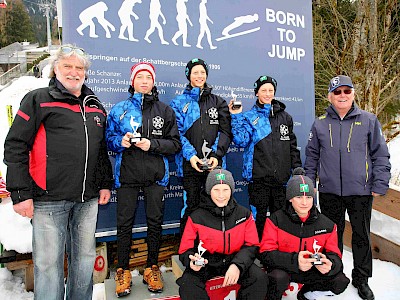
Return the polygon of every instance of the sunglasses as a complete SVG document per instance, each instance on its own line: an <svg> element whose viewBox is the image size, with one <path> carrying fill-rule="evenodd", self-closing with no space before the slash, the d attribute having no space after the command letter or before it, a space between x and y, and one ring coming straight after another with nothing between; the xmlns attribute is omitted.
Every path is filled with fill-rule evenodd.
<svg viewBox="0 0 400 300"><path fill-rule="evenodd" d="M81 56L86 56L84 49L78 47L68 46L61 46L61 49L62 53L67 54L73 52Z"/></svg>
<svg viewBox="0 0 400 300"><path fill-rule="evenodd" d="M343 93L349 95L347 94L351 94L352 90L350 89L346 89L344 90L334 90L333 93L335 95L341 95L342 93L343 91Z"/></svg>

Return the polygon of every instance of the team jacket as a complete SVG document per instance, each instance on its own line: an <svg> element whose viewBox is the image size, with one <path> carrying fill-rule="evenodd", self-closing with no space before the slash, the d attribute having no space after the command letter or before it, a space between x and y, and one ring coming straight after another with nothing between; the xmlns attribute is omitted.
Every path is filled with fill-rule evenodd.
<svg viewBox="0 0 400 300"><path fill-rule="evenodd" d="M315 206L310 210L310 214L306 221L303 223L290 204L286 209L282 209L275 212L266 221L260 248L260 261L270 270L278 268L291 273L299 273L298 260L298 254L300 251L307 250L314 253L314 247L320 247L318 252L323 253L332 261L332 270L326 275L335 275L343 269L340 250L338 248L337 228L335 224L325 216L319 213Z"/></svg>
<svg viewBox="0 0 400 300"><path fill-rule="evenodd" d="M192 156L197 155L200 159L203 158L202 149L204 140L208 141L207 147L213 149L208 158L215 157L220 161L225 155L231 141L231 119L228 107L226 101L220 97L211 93L212 88L206 85L202 91L198 88L192 88L189 84L180 96L179 95L171 101L170 105L175 112L182 145L182 151L176 156L177 170L178 176L183 176L183 172L198 174L191 166L189 161Z"/></svg>
<svg viewBox="0 0 400 300"><path fill-rule="evenodd" d="M112 168L108 157L104 134L106 123L106 112L97 98L89 88L83 85L81 98L77 98L69 93L56 78L50 80L49 87L37 89L26 94L22 101L12 126L5 141L5 151L4 162L8 166L7 175L7 188L11 193L12 199L15 204L31 198L35 201L49 201L58 200L83 201L97 197L100 189L110 189L112 185Z"/></svg>
<svg viewBox="0 0 400 300"><path fill-rule="evenodd" d="M147 94L133 93L128 99L117 104L112 108L107 121L106 138L109 149L116 152L115 169L115 187L118 188L122 185L131 186L147 186L156 183L162 186L167 186L169 178L169 169L168 160L166 156L174 154L181 149L178 130L174 111L168 106L159 100L155 94ZM151 143L149 151L144 151L138 148L133 145L127 149L121 145L122 139L127 132L134 132L134 126L138 127L137 132L141 134L141 137L149 139Z"/></svg>
<svg viewBox="0 0 400 300"><path fill-rule="evenodd" d="M197 248L199 241L203 242L202 246L207 250L203 256L208 262L207 266L223 270L231 264L236 264L242 273L246 271L254 261L259 246L259 242L254 219L250 211L246 208L240 205L231 197L226 207L220 208L215 205L210 196L203 191L201 194L201 200L199 208L194 211L188 219L181 241L179 251L180 259L184 266L189 267L190 260L188 255L193 255L198 252Z"/></svg>
<svg viewBox="0 0 400 300"><path fill-rule="evenodd" d="M284 185L290 177L291 169L301 166L300 152L297 148L297 140L293 130L293 122L292 118L285 110L286 106L282 103L274 99L270 105L263 105L258 102L247 112L232 115L232 126L233 140L236 145L244 148L242 177L249 181L260 179L267 183L275 185Z"/></svg>
<svg viewBox="0 0 400 300"><path fill-rule="evenodd" d="M331 105L326 110L326 114L316 119L311 129L308 144L306 148L306 156L305 167L306 175L315 181L317 174L319 178L319 192L329 193L341 196L362 195L369 195L373 192L384 195L387 191L390 178L390 171L389 152L381 130L381 125L374 114L364 111L355 105L342 120Z"/></svg>

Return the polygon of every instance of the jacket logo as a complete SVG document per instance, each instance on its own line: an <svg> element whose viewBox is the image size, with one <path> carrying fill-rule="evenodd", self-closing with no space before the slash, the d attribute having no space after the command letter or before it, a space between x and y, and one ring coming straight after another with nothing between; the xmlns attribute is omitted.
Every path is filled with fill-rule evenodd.
<svg viewBox="0 0 400 300"><path fill-rule="evenodd" d="M362 122L356 122L353 124L358 125L360 125L358 126L362 125Z"/></svg>
<svg viewBox="0 0 400 300"><path fill-rule="evenodd" d="M314 234L317 235L318 234L325 233L328 231L326 229L322 229L320 230L316 230Z"/></svg>
<svg viewBox="0 0 400 300"><path fill-rule="evenodd" d="M253 120L252 124L255 126L258 122L259 118L258 116L255 120Z"/></svg>
<svg viewBox="0 0 400 300"><path fill-rule="evenodd" d="M186 113L190 104L191 103L187 103L187 105L186 103L182 110L184 114L185 113Z"/></svg>
<svg viewBox="0 0 400 300"><path fill-rule="evenodd" d="M247 219L244 217L243 218L236 220L235 224L237 225L237 224L241 223Z"/></svg>
<svg viewBox="0 0 400 300"><path fill-rule="evenodd" d="M313 134L310 130L308 140L311 141L313 137Z"/></svg>
<svg viewBox="0 0 400 300"><path fill-rule="evenodd" d="M96 116L93 118L95 122L98 127L103 127L102 123L101 122L101 118L100 120L99 116Z"/></svg>
<svg viewBox="0 0 400 300"><path fill-rule="evenodd" d="M209 109L208 112L210 118L213 119L217 119L218 117L218 112L216 108L214 107L213 107Z"/></svg>
<svg viewBox="0 0 400 300"><path fill-rule="evenodd" d="M155 117L154 117L152 121L153 123L153 127L155 127L157 129L161 129L163 127L164 123L164 119L162 117L158 116L157 116Z"/></svg>
<svg viewBox="0 0 400 300"><path fill-rule="evenodd" d="M285 141L286 141L290 140L289 133L289 129L287 125L283 124L281 124L280 127L280 131L281 137L280 135L280 140Z"/></svg>

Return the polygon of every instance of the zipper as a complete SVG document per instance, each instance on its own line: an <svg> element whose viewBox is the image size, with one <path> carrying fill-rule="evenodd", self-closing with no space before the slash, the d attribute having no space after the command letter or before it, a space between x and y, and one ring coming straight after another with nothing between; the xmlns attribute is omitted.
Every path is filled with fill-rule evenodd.
<svg viewBox="0 0 400 300"><path fill-rule="evenodd" d="M222 224L223 240L223 254L225 254L226 237L225 234L225 223L224 218L225 220L224 215L224 208L222 208L222 213L221 211L222 219Z"/></svg>
<svg viewBox="0 0 400 300"><path fill-rule="evenodd" d="M366 144L365 160L366 166L366 175L365 186L363 187L366 187L369 177L368 174L369 165L368 164L368 145Z"/></svg>
<svg viewBox="0 0 400 300"><path fill-rule="evenodd" d="M88 151L89 152L88 134L88 130L86 122L87 121L86 116L85 107L89 97L91 96L86 96L83 101L82 104L82 108L79 104L81 115L82 115L85 133L85 151L86 149L85 156L84 175L82 186L83 189L82 190L81 201L84 202L84 196L86 183L87 175Z"/></svg>
<svg viewBox="0 0 400 300"><path fill-rule="evenodd" d="M347 151L350 152L350 143L352 136L352 134L354 123L351 123L351 125L348 139L347 146Z"/></svg>
<svg viewBox="0 0 400 300"><path fill-rule="evenodd" d="M330 146L333 147L332 134L332 128L331 124L329 124L329 128L330 142Z"/></svg>
<svg viewBox="0 0 400 300"><path fill-rule="evenodd" d="M299 252L302 251L302 247L303 233L303 228L304 224L302 221L300 231L300 239Z"/></svg>
<svg viewBox="0 0 400 300"><path fill-rule="evenodd" d="M341 149L342 139L342 121L339 122L340 128L339 149L339 157L340 175L340 188L341 192L340 195L341 197L343 193L343 189L342 169L342 153Z"/></svg>

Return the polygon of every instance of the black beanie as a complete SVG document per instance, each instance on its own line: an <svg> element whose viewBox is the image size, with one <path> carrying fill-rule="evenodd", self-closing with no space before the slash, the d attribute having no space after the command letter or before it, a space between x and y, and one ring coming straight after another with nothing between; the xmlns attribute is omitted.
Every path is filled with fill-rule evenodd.
<svg viewBox="0 0 400 300"><path fill-rule="evenodd" d="M303 168L299 167L298 167L293 170L293 174L292 178L288 181L287 185L286 194L286 199L289 200L297 196L310 196L314 197L315 193L314 192L314 187L313 182L309 177L305 176L305 172Z"/></svg>
<svg viewBox="0 0 400 300"><path fill-rule="evenodd" d="M277 88L277 81L273 78L269 76L263 75L265 76L260 76L254 84L254 88L255 96L258 92L258 91L263 84L270 83L274 86L274 95L275 95Z"/></svg>
<svg viewBox="0 0 400 300"><path fill-rule="evenodd" d="M207 77L208 75L208 68L207 63L203 60L199 58L194 58L188 62L185 70L185 74L188 80L190 81L190 76L192 68L197 65L202 65L204 68L206 72Z"/></svg>
<svg viewBox="0 0 400 300"><path fill-rule="evenodd" d="M229 185L230 188L233 195L235 184L232 174L232 173L227 170L219 168L215 168L217 169L212 170L207 177L205 186L205 190L208 195L210 195L211 190L215 185L220 184L225 184Z"/></svg>

